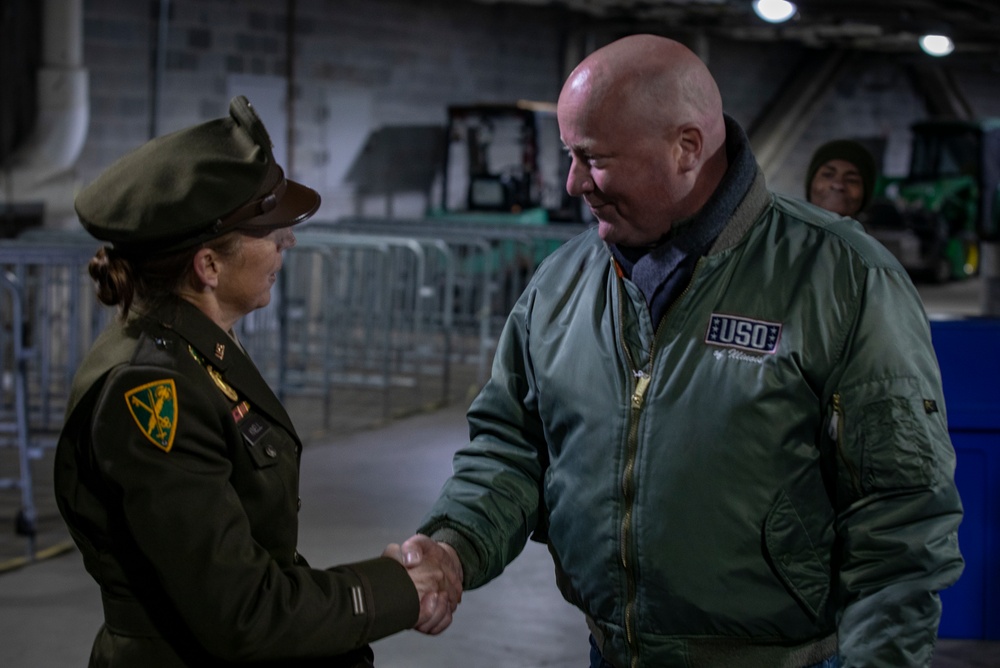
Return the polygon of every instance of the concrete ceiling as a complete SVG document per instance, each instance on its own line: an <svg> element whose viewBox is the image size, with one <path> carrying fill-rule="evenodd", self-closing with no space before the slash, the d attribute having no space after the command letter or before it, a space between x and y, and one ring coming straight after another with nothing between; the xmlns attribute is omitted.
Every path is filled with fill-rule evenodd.
<svg viewBox="0 0 1000 668"><path fill-rule="evenodd" d="M777 26L766 24L753 13L750 0L474 0L489 4L504 2L542 6L558 6L619 24L624 28L648 29L658 23L669 29L696 30L741 40L760 41L790 41L817 48L836 47L858 50L916 54L919 48L916 43L917 37L927 32L948 34L956 43L955 58L986 59L1000 61L1000 0L795 0L799 12L790 22Z"/></svg>

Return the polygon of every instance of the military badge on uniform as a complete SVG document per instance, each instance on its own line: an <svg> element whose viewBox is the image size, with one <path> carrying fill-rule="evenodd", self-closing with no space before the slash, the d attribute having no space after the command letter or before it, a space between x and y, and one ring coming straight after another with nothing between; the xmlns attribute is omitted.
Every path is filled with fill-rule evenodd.
<svg viewBox="0 0 1000 668"><path fill-rule="evenodd" d="M234 422L238 423L250 412L250 405L247 401L243 401L233 408L231 412Z"/></svg>
<svg viewBox="0 0 1000 668"><path fill-rule="evenodd" d="M214 383L226 397L232 401L238 401L238 395L232 387L226 383L219 372L210 364L206 364L205 368Z"/></svg>
<svg viewBox="0 0 1000 668"><path fill-rule="evenodd" d="M176 432L176 424L179 411L174 380L165 379L139 386L125 393L125 398L129 411L145 437L158 447L167 452L171 450Z"/></svg>
<svg viewBox="0 0 1000 668"><path fill-rule="evenodd" d="M205 361L195 349L189 345L188 349L193 358L203 366L211 379L216 386L226 397L232 401L238 401L238 396L236 392L223 378L220 372L211 364ZM216 354L221 360L224 353L224 346L221 344L216 344Z"/></svg>

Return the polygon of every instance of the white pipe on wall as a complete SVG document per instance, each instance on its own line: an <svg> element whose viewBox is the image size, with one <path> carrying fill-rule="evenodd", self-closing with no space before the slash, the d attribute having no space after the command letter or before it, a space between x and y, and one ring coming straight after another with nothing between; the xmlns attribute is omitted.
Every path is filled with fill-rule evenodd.
<svg viewBox="0 0 1000 668"><path fill-rule="evenodd" d="M87 70L83 66L83 15L82 0L44 0L42 17L43 25L42 64L37 76L38 115L33 133L12 157L9 167L0 172L0 197L13 202L38 200L40 187L47 181L73 167L83 147L89 121L89 79Z"/></svg>

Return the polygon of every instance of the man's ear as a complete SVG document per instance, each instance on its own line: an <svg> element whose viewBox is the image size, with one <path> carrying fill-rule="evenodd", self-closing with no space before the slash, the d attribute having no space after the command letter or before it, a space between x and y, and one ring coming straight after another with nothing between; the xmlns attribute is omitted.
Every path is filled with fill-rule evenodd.
<svg viewBox="0 0 1000 668"><path fill-rule="evenodd" d="M704 145L704 138L701 129L694 125L687 125L679 128L676 146L678 153L678 169L683 172L694 170L701 162Z"/></svg>
<svg viewBox="0 0 1000 668"><path fill-rule="evenodd" d="M198 287L207 287L216 288L218 285L221 266L217 254L211 249L206 247L199 250L195 255L193 261L193 266L194 274L200 284Z"/></svg>

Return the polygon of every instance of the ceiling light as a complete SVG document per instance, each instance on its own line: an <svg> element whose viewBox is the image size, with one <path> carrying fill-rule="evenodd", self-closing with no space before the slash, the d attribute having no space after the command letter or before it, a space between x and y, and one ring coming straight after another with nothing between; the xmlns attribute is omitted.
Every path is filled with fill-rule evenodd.
<svg viewBox="0 0 1000 668"><path fill-rule="evenodd" d="M797 10L796 5L785 0L754 0L752 6L755 13L762 19L771 23L780 23L788 20L793 17Z"/></svg>
<svg viewBox="0 0 1000 668"><path fill-rule="evenodd" d="M923 36L919 39L919 43L922 50L927 54L938 57L945 56L953 52L954 48L954 43L948 36L929 34Z"/></svg>

